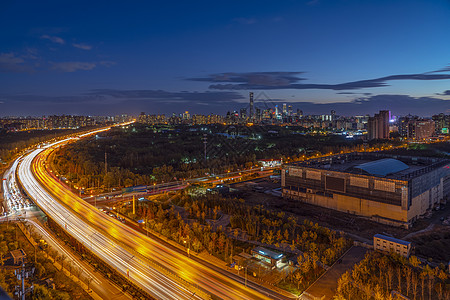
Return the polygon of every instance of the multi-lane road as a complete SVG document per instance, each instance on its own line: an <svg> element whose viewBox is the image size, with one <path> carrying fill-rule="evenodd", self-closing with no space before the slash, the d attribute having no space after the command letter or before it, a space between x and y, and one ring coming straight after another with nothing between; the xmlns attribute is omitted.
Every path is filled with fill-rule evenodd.
<svg viewBox="0 0 450 300"><path fill-rule="evenodd" d="M88 248L124 276L129 276L130 280L139 286L156 299L199 299L208 294L223 299L285 299L285 297L265 288L250 282L248 287L244 286L241 278L220 269L214 269L196 260L191 259L184 254L160 242L150 238L128 227L124 224L104 214L71 192L46 170L46 159L53 149L69 140L64 140L33 151L24 157L18 168L18 176L24 189L40 208Z"/></svg>

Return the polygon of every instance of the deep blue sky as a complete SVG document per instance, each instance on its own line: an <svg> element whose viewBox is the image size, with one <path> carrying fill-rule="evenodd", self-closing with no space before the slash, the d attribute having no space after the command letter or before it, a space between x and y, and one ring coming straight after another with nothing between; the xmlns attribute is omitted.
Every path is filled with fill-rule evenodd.
<svg viewBox="0 0 450 300"><path fill-rule="evenodd" d="M411 0L399 1L316 0L310 1L72 1L2 1L0 5L0 115L85 114L150 113L178 113L188 109L192 113L224 113L228 110L245 107L249 90L269 103L288 102L307 113L328 113L331 108L336 108L338 114L371 113L378 109L391 109L394 114L413 113L427 115L450 109L450 1Z"/></svg>

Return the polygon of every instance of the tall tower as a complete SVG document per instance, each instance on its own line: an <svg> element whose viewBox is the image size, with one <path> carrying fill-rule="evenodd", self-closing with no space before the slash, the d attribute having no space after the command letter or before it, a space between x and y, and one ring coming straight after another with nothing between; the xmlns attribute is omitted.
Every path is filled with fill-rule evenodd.
<svg viewBox="0 0 450 300"><path fill-rule="evenodd" d="M249 118L252 119L254 115L254 105L253 96L253 92L250 92L249 95L250 105Z"/></svg>

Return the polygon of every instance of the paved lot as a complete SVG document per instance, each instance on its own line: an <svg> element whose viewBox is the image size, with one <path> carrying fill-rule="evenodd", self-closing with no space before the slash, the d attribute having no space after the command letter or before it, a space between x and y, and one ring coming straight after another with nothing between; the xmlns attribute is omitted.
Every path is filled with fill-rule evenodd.
<svg viewBox="0 0 450 300"><path fill-rule="evenodd" d="M363 259L365 254L369 250L363 247L357 247L353 246L342 258L342 263L336 263L317 281L306 290L306 293L313 296L313 297L303 297L300 299L314 299L315 296L316 298L325 300L332 299L335 293L337 286L337 282L341 275L347 271L352 269L353 265L357 263ZM323 298L321 297L326 296Z"/></svg>

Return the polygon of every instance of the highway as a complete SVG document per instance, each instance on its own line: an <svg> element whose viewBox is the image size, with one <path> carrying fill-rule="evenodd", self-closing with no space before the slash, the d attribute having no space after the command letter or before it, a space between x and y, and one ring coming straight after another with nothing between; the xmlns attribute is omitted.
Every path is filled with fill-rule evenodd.
<svg viewBox="0 0 450 300"><path fill-rule="evenodd" d="M205 292L221 299L285 299L285 297L250 282L252 288L246 287L241 283L231 278L232 274L226 274L213 270L181 253L134 230L101 212L71 192L46 170L45 160L53 148L68 141L67 139L34 151L25 156L18 169L18 176L25 190L39 207L72 235L116 270L126 276L156 299L199 299L207 297ZM176 275L192 285L184 284L172 276L167 276L168 272ZM198 286L198 290L194 290L193 286Z"/></svg>
<svg viewBox="0 0 450 300"><path fill-rule="evenodd" d="M4 196L9 211L4 217L0 217L0 221L18 218L22 218L32 225L36 231L40 234L52 249L56 250L59 254L66 256L66 261L83 271L81 275L92 279L90 286L91 290L97 295L103 299L114 299L119 300L132 299L129 295L123 292L120 287L115 285L107 279L103 277L100 273L95 271L93 267L74 253L72 249L61 241L49 230L45 227L42 221L45 216L41 210L34 206L27 205L17 208L12 204L16 202L29 204L29 201L22 194L18 187L15 174L16 174L18 164L22 157L19 157L4 174L3 189Z"/></svg>

